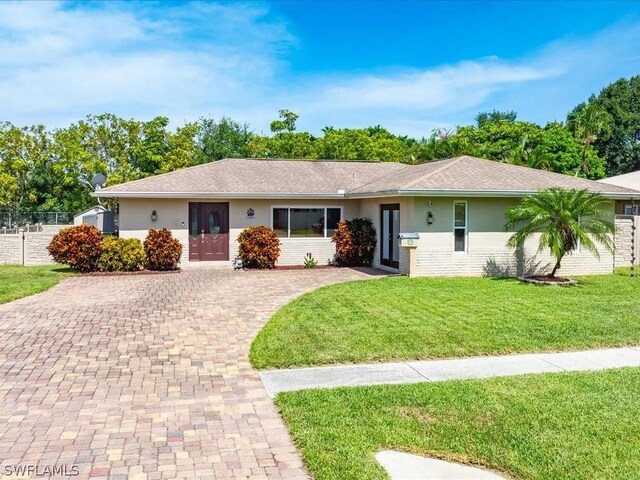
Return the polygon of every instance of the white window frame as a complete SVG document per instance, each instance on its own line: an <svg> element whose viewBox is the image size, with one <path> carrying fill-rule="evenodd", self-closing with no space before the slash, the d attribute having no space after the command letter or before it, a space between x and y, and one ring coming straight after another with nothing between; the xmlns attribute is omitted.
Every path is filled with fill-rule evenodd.
<svg viewBox="0 0 640 480"><path fill-rule="evenodd" d="M468 214L468 202L461 200L453 200L453 218L453 227L452 231L453 235L453 242L452 249L454 254L459 255L466 255L468 252L468 225L469 221ZM465 210L465 227L456 227L455 217L457 204L464 204ZM464 229L464 251L457 251L455 243L455 231Z"/></svg>
<svg viewBox="0 0 640 480"><path fill-rule="evenodd" d="M327 209L340 209L340 221L344 220L344 209L342 205L286 205L271 205L270 210L270 226L273 230L273 209L288 209L288 229L286 237L278 237L282 240L310 240L314 241L325 240L332 237L327 237L327 224L325 220L324 233L324 237L290 237L290 219L291 209L324 209L324 218L327 219Z"/></svg>

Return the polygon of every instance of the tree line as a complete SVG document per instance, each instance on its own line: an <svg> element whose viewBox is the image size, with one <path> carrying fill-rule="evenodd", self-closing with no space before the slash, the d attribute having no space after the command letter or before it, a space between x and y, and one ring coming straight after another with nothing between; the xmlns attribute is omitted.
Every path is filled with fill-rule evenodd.
<svg viewBox="0 0 640 480"><path fill-rule="evenodd" d="M550 122L543 126L518 120L516 112L480 112L474 125L460 126L453 130L439 129L420 139L393 134L381 126L356 129L325 127L319 136L297 130L297 113L281 109L278 118L271 123L271 135L261 135L251 131L250 126L225 117L218 119L204 118L170 130L168 117L157 117L148 121L121 118L112 114L92 115L65 128L49 129L42 125L19 127L7 122L0 122L0 211L16 212L35 211L63 211L78 212L94 204L88 180L96 173L105 174L110 185L230 157L371 160L378 161L416 163L468 154L503 162L594 179L640 169L640 75L612 83L569 112L565 122Z"/></svg>

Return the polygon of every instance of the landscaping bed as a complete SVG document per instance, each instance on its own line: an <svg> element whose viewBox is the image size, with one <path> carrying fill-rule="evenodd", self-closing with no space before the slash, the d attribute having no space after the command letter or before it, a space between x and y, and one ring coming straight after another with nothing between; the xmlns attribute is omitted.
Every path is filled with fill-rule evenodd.
<svg viewBox="0 0 640 480"><path fill-rule="evenodd" d="M559 288L526 284L514 279L470 278L414 278L398 277L343 283L322 288L304 295L285 306L276 313L256 338L251 349L251 364L260 369L343 363L354 363L504 354L520 352L555 351L634 345L640 344L640 285L635 278L614 274L578 278L578 287Z"/></svg>
<svg viewBox="0 0 640 480"><path fill-rule="evenodd" d="M551 479L616 479L637 478L640 462L637 452L640 447L640 368L591 372L548 374L436 383L301 391L279 394L276 402L311 473L318 480L383 479L388 477L374 459L375 452L385 449L399 450L487 468L516 479L546 478Z"/></svg>

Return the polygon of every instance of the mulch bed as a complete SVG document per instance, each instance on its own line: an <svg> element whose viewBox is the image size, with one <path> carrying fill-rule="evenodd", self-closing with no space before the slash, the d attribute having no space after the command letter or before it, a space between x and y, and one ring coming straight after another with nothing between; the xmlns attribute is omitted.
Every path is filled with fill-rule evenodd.
<svg viewBox="0 0 640 480"><path fill-rule="evenodd" d="M560 277L551 277L547 275L537 275L539 276L519 277L517 279L523 282L528 283L543 285L573 286L577 285L577 282L568 278Z"/></svg>
<svg viewBox="0 0 640 480"><path fill-rule="evenodd" d="M181 269L168 270L160 271L148 270L143 270L131 272L121 272L117 271L111 272L90 272L81 274L84 276L112 276L135 275L146 275L169 274L176 274L181 272Z"/></svg>

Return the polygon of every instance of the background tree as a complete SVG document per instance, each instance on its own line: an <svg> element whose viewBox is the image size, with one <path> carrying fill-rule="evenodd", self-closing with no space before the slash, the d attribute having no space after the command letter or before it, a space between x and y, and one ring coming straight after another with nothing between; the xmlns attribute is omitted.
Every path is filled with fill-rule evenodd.
<svg viewBox="0 0 640 480"><path fill-rule="evenodd" d="M606 87L597 95L592 95L586 103L605 111L610 116L610 134L596 139L593 143L599 155L605 159L607 175L616 175L640 169L640 76L635 76L628 79L622 78ZM583 110L585 104L580 104L568 116L568 123L573 125L573 118Z"/></svg>
<svg viewBox="0 0 640 480"><path fill-rule="evenodd" d="M201 119L199 123L200 127L195 140L197 150L196 159L197 164L205 163L224 158L244 158L250 156L249 144L254 135L251 132L248 125L237 122L227 117L223 117L218 121L211 119Z"/></svg>
<svg viewBox="0 0 640 480"><path fill-rule="evenodd" d="M270 128L273 133L289 132L290 133L296 131L296 122L300 115L285 109L279 111L279 119L271 122Z"/></svg>
<svg viewBox="0 0 640 480"><path fill-rule="evenodd" d="M336 129L332 127L325 127L322 131L324 135L316 139L317 147L316 151L319 158L330 159L363 160L369 160L391 162L411 162L412 156L416 157L419 153L419 142L414 139L395 135L378 125L373 127L358 129Z"/></svg>
<svg viewBox="0 0 640 480"><path fill-rule="evenodd" d="M549 276L554 277L560 268L562 259L576 249L578 245L600 258L596 242L613 253L615 246L613 239L616 226L606 218L611 217L611 211L605 208L611 203L600 195L583 190L569 190L557 188L540 190L536 195L525 196L518 205L509 208L506 213L506 229L520 228L509 238L508 245L512 247L522 247L526 240L536 233L540 233L539 250L549 248L556 262Z"/></svg>
<svg viewBox="0 0 640 480"><path fill-rule="evenodd" d="M567 127L583 145L580 168L576 171L576 177L580 170L586 175L589 175L590 167L587 154L589 146L599 138L606 138L610 134L611 126L611 119L610 115L595 104L582 104L577 107L568 118Z"/></svg>
<svg viewBox="0 0 640 480"><path fill-rule="evenodd" d="M2 210L14 213L20 211L22 206L36 201L37 197L33 188L34 184L34 175L38 175L38 169L48 161L49 146L44 127L39 126L20 128L6 122L0 125L0 206Z"/></svg>
<svg viewBox="0 0 640 480"><path fill-rule="evenodd" d="M601 157L599 157L593 146L588 146L586 150L586 161L589 166L589 170L588 174L584 174L581 166L584 149L582 144L566 129L562 123L555 122L551 122L544 127L536 149L543 153L549 166L548 170L569 175L575 175L577 170L580 176L584 176L591 179L599 179L605 177L605 169L606 161ZM535 168L542 168L530 163L530 165Z"/></svg>
<svg viewBox="0 0 640 480"><path fill-rule="evenodd" d="M486 124L492 122L498 122L502 121L507 122L515 122L517 118L517 113L514 111L500 111L494 110L491 112L481 112L477 114L475 118L477 127L480 128Z"/></svg>

